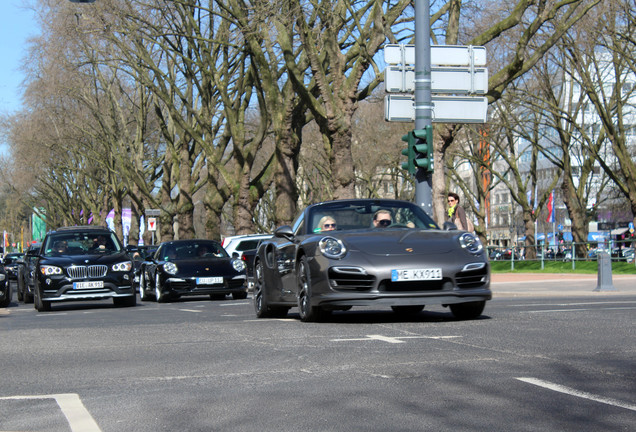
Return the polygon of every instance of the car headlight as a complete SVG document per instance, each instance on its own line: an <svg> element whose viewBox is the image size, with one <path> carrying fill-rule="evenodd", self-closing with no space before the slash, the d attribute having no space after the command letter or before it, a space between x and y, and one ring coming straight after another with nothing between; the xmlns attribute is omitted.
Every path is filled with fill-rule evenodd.
<svg viewBox="0 0 636 432"><path fill-rule="evenodd" d="M233 259L232 262L233 267L237 272L241 272L245 270L246 267L245 262L239 259Z"/></svg>
<svg viewBox="0 0 636 432"><path fill-rule="evenodd" d="M342 258L346 254L347 250L345 246L341 240L331 237L325 237L320 240L319 245L320 250L323 255L328 258L333 259L338 259Z"/></svg>
<svg viewBox="0 0 636 432"><path fill-rule="evenodd" d="M163 266L164 271L169 274L173 275L177 273L178 269L177 265L173 262L166 262Z"/></svg>
<svg viewBox="0 0 636 432"><path fill-rule="evenodd" d="M59 275L63 273L61 268L56 266L55 266L44 265L40 266L40 271L42 275L48 276L55 275Z"/></svg>
<svg viewBox="0 0 636 432"><path fill-rule="evenodd" d="M112 270L116 272L127 272L131 270L132 268L132 263L131 261L128 261L124 262L115 264L112 266Z"/></svg>
<svg viewBox="0 0 636 432"><path fill-rule="evenodd" d="M483 246L481 242L478 237L473 234L469 233L464 233L460 235L459 240L460 246L473 254L478 254L483 250Z"/></svg>
<svg viewBox="0 0 636 432"><path fill-rule="evenodd" d="M0 281L4 281L6 277L5 274L1 273L0 274Z"/></svg>

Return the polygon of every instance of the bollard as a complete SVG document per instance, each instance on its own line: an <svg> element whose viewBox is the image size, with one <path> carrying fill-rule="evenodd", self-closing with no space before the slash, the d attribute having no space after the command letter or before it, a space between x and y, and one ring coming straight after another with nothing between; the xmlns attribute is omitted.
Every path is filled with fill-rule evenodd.
<svg viewBox="0 0 636 432"><path fill-rule="evenodd" d="M597 286L593 291L603 291L616 290L612 282L612 269L611 256L607 251L602 251L597 254L598 270L598 281Z"/></svg>

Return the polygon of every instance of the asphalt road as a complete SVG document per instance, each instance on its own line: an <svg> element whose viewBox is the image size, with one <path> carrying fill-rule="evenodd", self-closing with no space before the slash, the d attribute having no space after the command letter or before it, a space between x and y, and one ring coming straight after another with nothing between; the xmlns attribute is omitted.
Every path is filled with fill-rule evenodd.
<svg viewBox="0 0 636 432"><path fill-rule="evenodd" d="M499 431L636 431L636 293L631 290L634 280L613 292L593 292L594 282L557 280L494 281L494 297L479 320L455 321L448 310L434 305L415 317L397 317L390 310L363 308L337 314L327 323L301 323L294 309L287 320L256 320L250 301L193 299L165 304L146 302L134 308L115 308L110 302L57 304L50 313L38 313L29 305L13 303L0 313L0 365L0 431Z"/></svg>

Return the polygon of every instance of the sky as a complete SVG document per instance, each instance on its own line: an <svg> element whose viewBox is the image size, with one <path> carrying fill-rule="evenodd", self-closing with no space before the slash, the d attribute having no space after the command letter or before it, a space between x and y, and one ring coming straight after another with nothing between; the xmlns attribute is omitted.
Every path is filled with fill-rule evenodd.
<svg viewBox="0 0 636 432"><path fill-rule="evenodd" d="M39 28L36 22L33 11L24 7L25 0L1 0L0 5L0 50L0 114L10 114L21 109L21 94L20 85L24 78L24 74L20 70L22 59L26 56L27 40L30 36L36 36L39 32Z"/></svg>

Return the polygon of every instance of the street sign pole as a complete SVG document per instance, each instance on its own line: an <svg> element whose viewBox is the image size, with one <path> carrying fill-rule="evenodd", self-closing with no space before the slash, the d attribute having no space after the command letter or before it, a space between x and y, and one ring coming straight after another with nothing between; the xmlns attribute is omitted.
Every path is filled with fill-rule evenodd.
<svg viewBox="0 0 636 432"><path fill-rule="evenodd" d="M430 22L430 9L429 0L415 0L415 44L416 48L415 53L415 130L422 130L428 127L432 127L431 67ZM431 216L432 214L432 170L425 170L418 168L415 177L415 195L416 203Z"/></svg>

